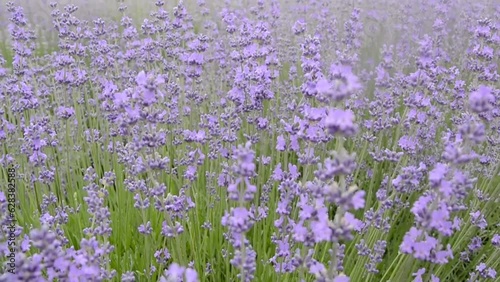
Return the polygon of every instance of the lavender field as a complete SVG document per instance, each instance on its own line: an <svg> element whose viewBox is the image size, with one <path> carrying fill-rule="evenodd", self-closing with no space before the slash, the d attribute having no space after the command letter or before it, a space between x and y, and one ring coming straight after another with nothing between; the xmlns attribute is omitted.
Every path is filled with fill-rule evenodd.
<svg viewBox="0 0 500 282"><path fill-rule="evenodd" d="M500 5L499 1L425 0L351 0L202 0L34 1L2 2L0 21L0 281L112 281L211 282L242 281L283 282L448 281L457 282L500 281Z"/></svg>

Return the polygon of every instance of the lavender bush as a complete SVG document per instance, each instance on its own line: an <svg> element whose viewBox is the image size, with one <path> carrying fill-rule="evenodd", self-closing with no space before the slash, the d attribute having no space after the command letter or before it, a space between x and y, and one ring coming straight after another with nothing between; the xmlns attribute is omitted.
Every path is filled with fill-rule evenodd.
<svg viewBox="0 0 500 282"><path fill-rule="evenodd" d="M500 269L500 87L498 69L500 65L500 6L492 1L344 1L310 0L183 1L172 3L160 0L142 5L113 2L115 13L102 18L94 17L87 3L64 5L39 1L48 12L39 23L17 3L8 2L2 12L4 41L0 61L0 159L2 165L0 199L0 281L337 281L500 281L497 274ZM15 170L15 192L6 183ZM141 20L137 8L152 10Z"/></svg>

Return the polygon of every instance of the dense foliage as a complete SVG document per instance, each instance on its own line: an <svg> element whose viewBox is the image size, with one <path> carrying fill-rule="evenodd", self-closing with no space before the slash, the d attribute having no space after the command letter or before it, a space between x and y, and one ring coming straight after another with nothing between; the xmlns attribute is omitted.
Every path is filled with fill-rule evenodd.
<svg viewBox="0 0 500 282"><path fill-rule="evenodd" d="M157 0L148 18L140 21L122 0L110 18L92 18L82 6L49 4L51 29L30 22L24 9L13 3L6 4L7 24L1 28L7 31L0 58L0 226L0 281L357 281L495 281L500 265L500 93L498 69L500 65L500 6L493 1L352 1L308 0L186 1L168 5Z"/></svg>

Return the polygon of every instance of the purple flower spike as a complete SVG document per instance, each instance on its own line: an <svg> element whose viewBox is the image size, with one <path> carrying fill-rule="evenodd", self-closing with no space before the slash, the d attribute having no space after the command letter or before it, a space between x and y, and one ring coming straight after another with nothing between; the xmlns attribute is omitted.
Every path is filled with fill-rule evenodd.
<svg viewBox="0 0 500 282"><path fill-rule="evenodd" d="M478 89L470 94L469 99L469 105L472 111L479 113L486 112L492 109L493 108L493 104L491 104L495 102L495 97L492 93L492 89L489 87L482 85L481 84Z"/></svg>
<svg viewBox="0 0 500 282"><path fill-rule="evenodd" d="M328 116L324 119L325 126L330 134L338 134L346 136L351 136L355 134L357 130L357 126L358 125L354 124L355 117L353 112L349 110L343 110L335 109L329 111Z"/></svg>
<svg viewBox="0 0 500 282"><path fill-rule="evenodd" d="M195 282L199 281L197 272L193 269L191 267L187 267L187 268L176 263L172 263L166 271L165 269L164 275L158 280L161 282Z"/></svg>

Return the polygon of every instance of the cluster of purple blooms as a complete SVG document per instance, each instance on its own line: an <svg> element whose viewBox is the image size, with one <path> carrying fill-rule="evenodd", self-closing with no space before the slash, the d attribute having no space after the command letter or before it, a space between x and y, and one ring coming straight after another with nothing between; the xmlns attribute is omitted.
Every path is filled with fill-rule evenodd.
<svg viewBox="0 0 500 282"><path fill-rule="evenodd" d="M147 281L180 282L211 281L301 281L336 282L359 281L496 281L500 267L500 73L500 7L488 1L472 2L429 0L413 3L402 1L358 1L357 7L325 0L287 1L180 1L170 8L163 0L152 1L150 16L138 22L123 0L119 0L118 20L97 18L84 21L82 7L49 3L53 34L37 34L24 9L9 1L5 11L6 48L0 58L0 164L18 170L15 206L17 221L12 232L7 186L2 183L0 194L0 281ZM55 34L54 51L38 52L42 41L47 41Z"/></svg>

